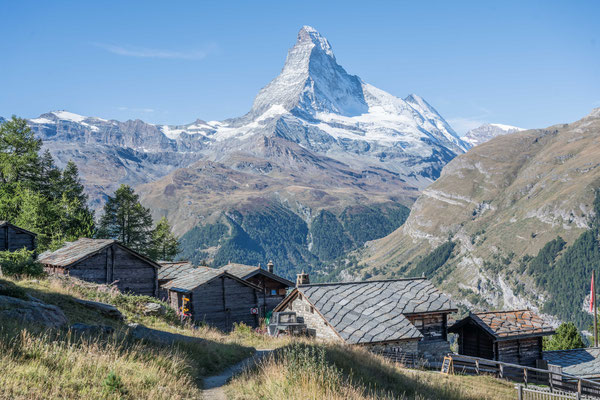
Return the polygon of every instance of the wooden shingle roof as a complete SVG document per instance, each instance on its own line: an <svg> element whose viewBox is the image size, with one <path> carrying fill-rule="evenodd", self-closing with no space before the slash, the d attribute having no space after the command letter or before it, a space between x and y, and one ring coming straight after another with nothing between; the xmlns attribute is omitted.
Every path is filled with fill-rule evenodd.
<svg viewBox="0 0 600 400"><path fill-rule="evenodd" d="M219 268L220 270L229 272L231 274L236 276L241 279L245 280L251 277L256 275L261 274L268 278L269 278L289 287L293 287L294 283L288 280L270 272L258 266L253 266L235 263L230 263L226 265Z"/></svg>
<svg viewBox="0 0 600 400"><path fill-rule="evenodd" d="M345 341L352 344L371 343L421 338L422 334L405 316L409 314L456 311L456 306L443 294L424 278L407 279L306 285L299 286L288 298L277 307L276 312L284 308L286 303L299 294L304 295L308 301L337 333Z"/></svg>
<svg viewBox="0 0 600 400"><path fill-rule="evenodd" d="M448 331L455 332L461 326L470 321L472 321L496 339L503 340L526 336L542 336L554 334L554 328L545 322L541 317L529 310L514 310L512 311L500 311L472 313L464 319L453 325Z"/></svg>
<svg viewBox="0 0 600 400"><path fill-rule="evenodd" d="M182 275L187 273L195 268L192 263L188 261L170 262L162 261L157 262L161 267L158 272L158 280L166 280L175 279Z"/></svg>

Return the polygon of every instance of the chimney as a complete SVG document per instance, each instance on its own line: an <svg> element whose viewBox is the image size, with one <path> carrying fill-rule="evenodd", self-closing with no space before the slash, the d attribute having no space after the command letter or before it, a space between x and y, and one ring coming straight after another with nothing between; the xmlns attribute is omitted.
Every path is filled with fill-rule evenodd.
<svg viewBox="0 0 600 400"><path fill-rule="evenodd" d="M303 273L297 274L296 287L300 286L301 285L307 285L310 283L309 276L308 274L304 272L304 270L301 272Z"/></svg>
<svg viewBox="0 0 600 400"><path fill-rule="evenodd" d="M274 265L271 259L267 264L267 268L268 272L273 273L274 273Z"/></svg>

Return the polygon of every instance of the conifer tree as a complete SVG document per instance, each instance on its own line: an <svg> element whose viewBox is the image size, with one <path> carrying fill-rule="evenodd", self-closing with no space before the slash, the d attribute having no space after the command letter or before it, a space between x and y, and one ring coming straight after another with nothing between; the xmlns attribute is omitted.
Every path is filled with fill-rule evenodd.
<svg viewBox="0 0 600 400"><path fill-rule="evenodd" d="M139 197L130 186L123 184L115 192L114 197L109 197L104 207L104 213L101 218L98 233L98 237L115 239L130 248L144 254L148 254L150 248L152 237L152 228L153 222L149 209L142 206L139 201Z"/></svg>
<svg viewBox="0 0 600 400"><path fill-rule="evenodd" d="M166 217L161 218L161 219L152 233L152 240L149 255L154 260L172 261L180 251L180 245L179 240L172 232L168 221Z"/></svg>
<svg viewBox="0 0 600 400"><path fill-rule="evenodd" d="M0 183L7 184L22 182L30 182L36 179L38 169L39 157L38 152L40 151L42 144L41 140L35 138L25 119L14 117L10 120L0 124Z"/></svg>

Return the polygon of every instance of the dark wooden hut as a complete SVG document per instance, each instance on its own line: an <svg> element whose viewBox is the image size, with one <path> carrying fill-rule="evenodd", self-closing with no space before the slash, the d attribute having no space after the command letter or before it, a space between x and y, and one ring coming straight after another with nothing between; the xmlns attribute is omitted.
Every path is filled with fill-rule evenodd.
<svg viewBox="0 0 600 400"><path fill-rule="evenodd" d="M261 288L261 293L264 305L262 310L263 314L273 310L286 296L289 288L294 287L294 283L286 279L279 276L274 273L274 266L272 262L268 262L266 270L258 266L251 266L242 264L230 263L220 268L220 270L225 271L239 278L249 282Z"/></svg>
<svg viewBox="0 0 600 400"><path fill-rule="evenodd" d="M255 327L259 325L263 303L260 288L225 271L209 268L197 268L168 283L164 286L168 291L168 303L181 315L185 299L187 312L194 322L205 323L226 331L232 329L234 323L243 323L251 327Z"/></svg>
<svg viewBox="0 0 600 400"><path fill-rule="evenodd" d="M447 315L457 310L451 300L433 286L430 282L423 278L391 280L298 285L274 311L295 311L304 321L311 332L318 338L341 341L351 344L363 345L390 358L399 359L408 354L420 355L432 362L437 362L451 350L446 339Z"/></svg>
<svg viewBox="0 0 600 400"><path fill-rule="evenodd" d="M157 263L111 239L92 239L84 238L73 242L66 243L64 247L53 252L47 252L40 255L38 261L44 265L46 271L50 273L66 274L87 281L103 284L114 284L120 291L143 295L158 296L158 271L160 267Z"/></svg>
<svg viewBox="0 0 600 400"><path fill-rule="evenodd" d="M16 251L24 248L30 251L36 251L36 234L5 221L0 221L0 251Z"/></svg>
<svg viewBox="0 0 600 400"><path fill-rule="evenodd" d="M528 310L518 310L514 311L505 311L474 313L457 322L448 331L458 335L459 354L533 367L536 367L536 361L542 359L542 337L554 334L554 329L543 321L539 316Z"/></svg>

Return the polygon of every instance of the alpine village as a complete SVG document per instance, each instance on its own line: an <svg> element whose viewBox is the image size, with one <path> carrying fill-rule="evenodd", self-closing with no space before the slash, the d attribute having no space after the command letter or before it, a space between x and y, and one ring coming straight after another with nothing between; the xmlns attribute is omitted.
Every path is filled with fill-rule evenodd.
<svg viewBox="0 0 600 400"><path fill-rule="evenodd" d="M251 49L268 48L274 59L285 60L280 73L258 92L249 111L240 117L175 126L75 114L101 103L79 104L68 101L69 92L53 93L56 108L71 104L74 109L26 114L44 102L13 101L27 118L11 115L12 98L0 106L0 165L0 399L589 399L600 398L600 353L596 296L600 262L600 107L591 101L575 121L561 121L562 115L511 97L513 108L531 109L555 124L527 129L495 122L532 123L521 110L481 116L467 129L459 118L446 118L416 93L402 98L372 86L339 65L330 42L312 26L299 26L288 16L297 37L276 38L291 27L260 31L263 44L244 43ZM148 63L122 83L124 93L137 90L137 82L152 78L153 62L187 75L182 65L207 65L224 56L225 43L199 53L113 45L86 38L91 50L115 61L99 79L123 60ZM359 34L323 23L342 44L342 55L383 85L390 76L397 76L397 88L419 86L421 79L376 72L387 67L369 60L387 57L366 28ZM424 86L442 109L460 109L462 97L444 100L444 87ZM600 86L600 52L587 60L597 68L582 90ZM578 13L596 21L596 40L600 8L582 1ZM204 20L189 3L190 15L165 9L165 18ZM104 12L95 7L85 18L91 31ZM239 64L218 66L227 74L247 68ZM394 33L391 42L407 42L405 30ZM253 42L259 33L250 30L237 38ZM9 78L2 85L3 97L12 97ZM424 5L403 5L416 12L431 13ZM249 66L244 79L264 76ZM165 93L170 107L180 107L180 100ZM172 116L147 113L149 119L172 120ZM58 3L62 13L84 12ZM502 88L486 95L500 101ZM134 108L121 107L116 111L137 115ZM164 19L156 13L152 29ZM562 97L559 83L552 97ZM474 73L469 80L485 79Z"/></svg>

